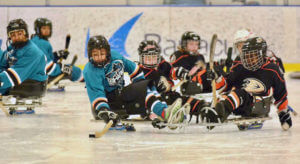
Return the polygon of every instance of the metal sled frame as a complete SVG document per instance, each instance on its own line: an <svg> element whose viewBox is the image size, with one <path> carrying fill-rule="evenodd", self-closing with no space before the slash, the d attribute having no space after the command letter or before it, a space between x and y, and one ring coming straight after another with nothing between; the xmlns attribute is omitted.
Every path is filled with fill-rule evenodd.
<svg viewBox="0 0 300 164"><path fill-rule="evenodd" d="M2 96L2 102L0 106L4 113L8 116L10 115L9 112L15 110L19 108L34 109L34 108L39 107L42 105L42 97L34 97L21 98L17 96L8 95L10 96Z"/></svg>
<svg viewBox="0 0 300 164"><path fill-rule="evenodd" d="M177 124L171 124L160 122L162 123L157 123L158 126L166 126L176 128L174 127L183 128L190 126L203 126L207 127L216 126L233 125L239 125L237 126L244 125L249 125L255 123L261 123L267 120L271 120L273 118L269 117L261 117L245 118L242 117L238 118L234 118L226 120L224 123L204 123L204 122L196 124L194 123L188 123L186 119L183 123Z"/></svg>

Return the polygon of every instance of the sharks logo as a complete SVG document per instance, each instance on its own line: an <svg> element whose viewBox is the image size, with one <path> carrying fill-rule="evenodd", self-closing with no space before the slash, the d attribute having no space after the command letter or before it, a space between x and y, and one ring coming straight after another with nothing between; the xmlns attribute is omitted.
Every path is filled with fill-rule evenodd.
<svg viewBox="0 0 300 164"><path fill-rule="evenodd" d="M16 63L17 62L17 58L13 56L14 50L13 49L9 51L5 54L6 60L7 60L10 67Z"/></svg>
<svg viewBox="0 0 300 164"><path fill-rule="evenodd" d="M109 85L112 86L123 86L124 82L124 66L122 61L120 60L115 60L117 61L113 61L111 65L110 71L105 75Z"/></svg>
<svg viewBox="0 0 300 164"><path fill-rule="evenodd" d="M244 89L249 93L257 93L255 94L266 92L266 88L265 84L261 81L255 78L246 78L248 79L244 79L243 82L244 82L243 85L243 89Z"/></svg>

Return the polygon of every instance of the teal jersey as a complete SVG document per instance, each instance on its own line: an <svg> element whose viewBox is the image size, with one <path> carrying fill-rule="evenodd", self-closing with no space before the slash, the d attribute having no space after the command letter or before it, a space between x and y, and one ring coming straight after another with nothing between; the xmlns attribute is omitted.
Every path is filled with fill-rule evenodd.
<svg viewBox="0 0 300 164"><path fill-rule="evenodd" d="M46 59L45 55L44 54L32 41L28 41L26 45L20 49L16 49L12 47L9 47L7 51L4 52L4 55L1 56L0 61L1 65L6 62L7 68L3 71L0 73L0 77L1 85L0 89L4 89L19 85L23 82L28 79L39 81L43 81L47 80L47 76L45 71Z"/></svg>
<svg viewBox="0 0 300 164"><path fill-rule="evenodd" d="M1 72L8 68L8 64L5 56L6 56L4 52L0 49L0 72Z"/></svg>
<svg viewBox="0 0 300 164"><path fill-rule="evenodd" d="M92 63L88 62L85 67L83 73L84 79L85 79L88 96L93 108L98 110L102 107L106 107L109 109L108 101L106 97L106 94L115 90L115 89L119 89L123 88L125 84L124 79L124 72L128 72L130 77L133 82L140 79L144 79L144 75L142 71L136 63L129 60L124 57L117 52L112 50L110 62L103 67L104 68L95 67Z"/></svg>
<svg viewBox="0 0 300 164"><path fill-rule="evenodd" d="M54 61L53 49L49 41L41 38L39 36L35 35L31 40L41 49L47 58L46 70L47 74L47 75L52 76L56 76L62 73L61 71L61 67L56 63Z"/></svg>

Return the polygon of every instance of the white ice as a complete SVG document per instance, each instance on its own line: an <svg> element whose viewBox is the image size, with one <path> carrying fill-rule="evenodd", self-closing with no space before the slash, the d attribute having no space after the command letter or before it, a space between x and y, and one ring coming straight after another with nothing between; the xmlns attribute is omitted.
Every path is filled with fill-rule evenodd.
<svg viewBox="0 0 300 164"><path fill-rule="evenodd" d="M66 86L66 92L48 92L46 96L43 100L44 106L36 111L36 115L26 115L11 117L6 117L4 113L0 113L0 163L117 163L300 163L300 122L299 117L293 117L293 126L288 132L281 129L279 121L274 109L271 114L272 120L266 121L263 128L258 130L239 131L236 126L232 125L217 127L213 131L208 131L203 127L189 127L183 131L158 130L153 128L149 123L135 123L136 132L130 132L110 131L101 138L95 139L89 139L88 134L103 129L104 123L100 122L91 122L90 104L84 86L83 84ZM295 80L287 79L287 85L289 93L289 104L296 110L300 111L298 107L300 105L299 94L300 96L299 80Z"/></svg>

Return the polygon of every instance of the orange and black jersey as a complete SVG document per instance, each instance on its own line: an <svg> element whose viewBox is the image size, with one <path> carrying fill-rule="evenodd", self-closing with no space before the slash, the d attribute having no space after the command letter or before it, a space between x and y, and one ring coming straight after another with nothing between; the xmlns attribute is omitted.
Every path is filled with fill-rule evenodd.
<svg viewBox="0 0 300 164"><path fill-rule="evenodd" d="M189 52L185 51L177 51L172 54L171 59L173 67L182 67L188 70L191 70L195 65L198 61L203 61L204 64L205 62L204 56L200 54L198 55L190 55Z"/></svg>
<svg viewBox="0 0 300 164"><path fill-rule="evenodd" d="M263 91L256 93L259 96L269 96L273 91L273 96L275 100L275 106L276 104L279 111L280 111L284 109L287 109L288 102L287 97L287 92L286 87L285 80L282 73L280 72L279 67L279 66L269 61L267 61L259 70L255 71L250 71L244 68L241 62L237 62L233 65L229 74L224 81L219 83L219 85L219 87L217 83L217 89L221 89L219 88L223 87L227 88L224 90L229 90L233 87L238 88L242 88L250 82L248 81L255 80L261 83L263 87ZM222 84L221 86L220 83Z"/></svg>
<svg viewBox="0 0 300 164"><path fill-rule="evenodd" d="M172 72L170 71L173 71L171 64L167 62L163 59L162 60L159 64L157 68L150 68L144 67L144 66L140 64L140 67L144 73L144 75L146 79L150 79L154 81L157 85L159 81L161 76L163 76L167 79L169 83L173 85L173 83L171 79Z"/></svg>

